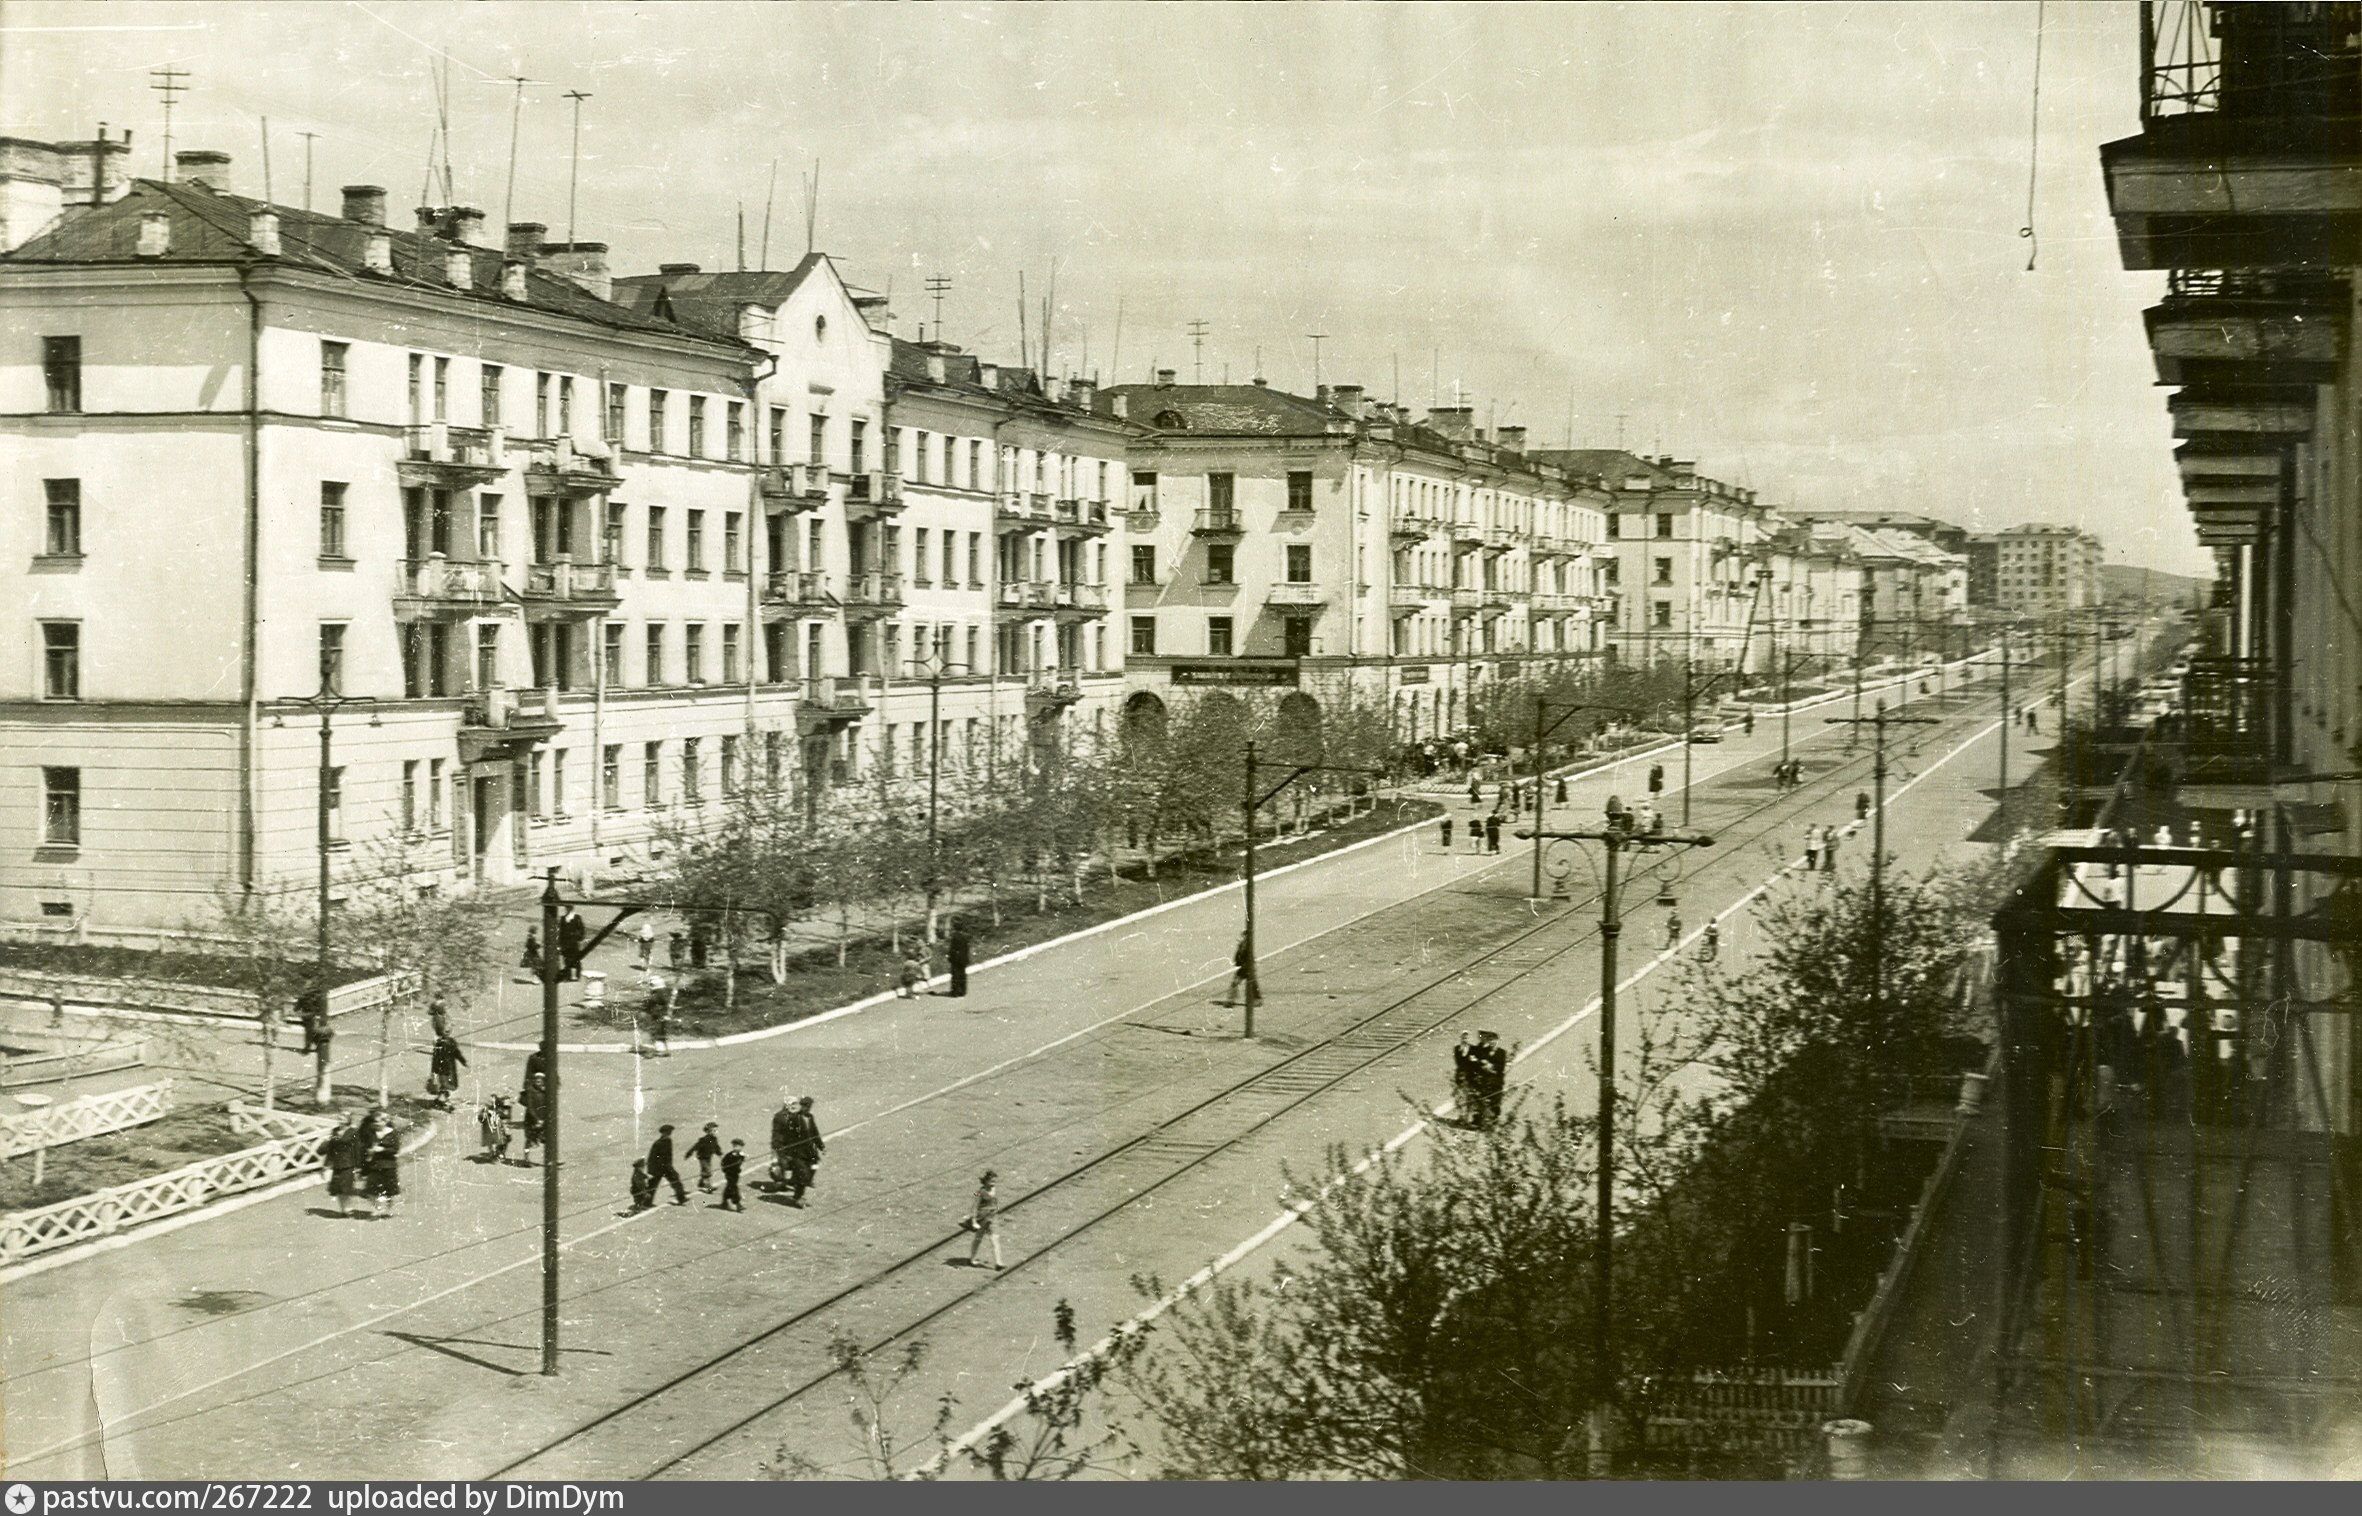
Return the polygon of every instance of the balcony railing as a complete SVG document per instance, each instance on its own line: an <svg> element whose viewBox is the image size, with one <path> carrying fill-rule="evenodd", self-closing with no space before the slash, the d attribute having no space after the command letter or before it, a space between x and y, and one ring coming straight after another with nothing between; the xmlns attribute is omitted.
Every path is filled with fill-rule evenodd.
<svg viewBox="0 0 2362 1516"><path fill-rule="evenodd" d="M2229 5L2200 0L2165 0L2140 6L2142 62L2140 112L2143 123L2166 117L2205 115L2327 122L2342 118L2350 134L2362 64L2351 5Z"/></svg>
<svg viewBox="0 0 2362 1516"><path fill-rule="evenodd" d="M877 681L874 675L809 676L802 681L801 699L808 712L842 718L859 716L874 708L877 697Z"/></svg>
<svg viewBox="0 0 2362 1516"><path fill-rule="evenodd" d="M1091 613L1104 612L1109 605L1107 585L1076 582L1056 586L1057 602L1060 609Z"/></svg>
<svg viewBox="0 0 2362 1516"><path fill-rule="evenodd" d="M474 468L500 469L505 468L503 434L499 429L471 428L437 422L411 425L405 428L405 452L408 461Z"/></svg>
<svg viewBox="0 0 2362 1516"><path fill-rule="evenodd" d="M1004 491L998 498L995 509L996 517L1001 524L1035 525L1046 524L1046 512L1036 510L1034 502L1042 497L1019 491Z"/></svg>
<svg viewBox="0 0 2362 1516"><path fill-rule="evenodd" d="M606 444L595 442L579 447L569 439L517 441L510 446L525 456L525 480L529 494L597 494L610 490L620 482Z"/></svg>
<svg viewBox="0 0 2362 1516"><path fill-rule="evenodd" d="M1478 545L1484 542L1483 528L1472 520L1455 520L1448 523L1449 532L1455 542L1471 545Z"/></svg>
<svg viewBox="0 0 2362 1516"><path fill-rule="evenodd" d="M764 583L763 600L765 604L819 607L832 606L837 602L829 587L829 577L824 570L781 570L768 575Z"/></svg>
<svg viewBox="0 0 2362 1516"><path fill-rule="evenodd" d="M1244 529L1242 520L1234 508L1202 508L1195 512L1192 525L1192 535L1207 536L1241 535Z"/></svg>
<svg viewBox="0 0 2362 1516"><path fill-rule="evenodd" d="M1473 588L1454 588L1449 591L1450 602L1455 610L1474 610L1482 604L1483 592Z"/></svg>
<svg viewBox="0 0 2362 1516"><path fill-rule="evenodd" d="M1330 592L1326 586L1310 582L1281 582L1270 585L1266 594L1266 603L1277 606L1317 606L1326 602Z"/></svg>
<svg viewBox="0 0 2362 1516"><path fill-rule="evenodd" d="M1005 610L1048 610L1056 606L1056 586L1048 581L1004 580L997 587L996 597L998 606Z"/></svg>
<svg viewBox="0 0 2362 1516"><path fill-rule="evenodd" d="M828 497L829 473L825 467L817 464L767 464L762 471L760 490L765 499L784 502L792 509L812 508L825 504Z"/></svg>
<svg viewBox="0 0 2362 1516"><path fill-rule="evenodd" d="M613 565L604 563L575 563L562 561L532 564L527 567L523 591L526 598L569 602L596 601L613 602L616 598Z"/></svg>
<svg viewBox="0 0 2362 1516"><path fill-rule="evenodd" d="M903 579L900 574L871 571L849 575L843 601L847 607L878 608L899 607L904 601Z"/></svg>
<svg viewBox="0 0 2362 1516"><path fill-rule="evenodd" d="M1442 593L1423 586L1407 585L1396 585L1389 588L1388 595L1390 607L1403 610L1418 610Z"/></svg>
<svg viewBox="0 0 2362 1516"><path fill-rule="evenodd" d="M900 473L892 471L877 470L852 474L845 499L848 509L863 511L869 514L884 514L901 510L904 504Z"/></svg>
<svg viewBox="0 0 2362 1516"><path fill-rule="evenodd" d="M537 736L562 725L557 689L545 687L516 692L498 684L479 690L469 701L462 715L462 726L492 731Z"/></svg>
<svg viewBox="0 0 2362 1516"><path fill-rule="evenodd" d="M474 607L497 604L502 596L497 564L432 556L424 560L405 560L396 597L433 606Z"/></svg>
<svg viewBox="0 0 2362 1516"><path fill-rule="evenodd" d="M1411 541L1424 540L1434 528L1433 520L1413 510L1395 512L1390 521L1390 534L1395 537Z"/></svg>

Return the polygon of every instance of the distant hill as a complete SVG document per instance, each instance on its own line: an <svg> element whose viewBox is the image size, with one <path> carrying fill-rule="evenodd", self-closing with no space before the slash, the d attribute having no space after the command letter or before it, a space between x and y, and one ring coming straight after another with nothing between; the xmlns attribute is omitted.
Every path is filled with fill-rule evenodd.
<svg viewBox="0 0 2362 1516"><path fill-rule="evenodd" d="M2146 576L2146 593L2150 599L2187 606L2196 598L2203 599L2210 581L2127 565L2110 563L2101 565L2104 598L2112 601L2138 599L2144 592L2143 580Z"/></svg>

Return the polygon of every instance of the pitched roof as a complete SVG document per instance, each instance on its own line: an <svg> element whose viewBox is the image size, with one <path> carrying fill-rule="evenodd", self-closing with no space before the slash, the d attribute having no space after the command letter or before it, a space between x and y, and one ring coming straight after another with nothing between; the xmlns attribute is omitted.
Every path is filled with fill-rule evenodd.
<svg viewBox="0 0 2362 1516"><path fill-rule="evenodd" d="M1178 385L1134 384L1111 387L1105 394L1125 396L1130 417L1158 430L1229 435L1300 436L1326 435L1332 420L1342 419L1341 413L1318 401L1261 385Z"/></svg>
<svg viewBox="0 0 2362 1516"><path fill-rule="evenodd" d="M0 266L40 264L134 264L213 265L264 261L361 279L377 285L420 289L514 307L501 293L502 270L509 261L503 250L469 245L471 288L457 288L447 280L447 256L463 246L416 232L381 227L219 192L197 183L135 179L121 199L69 215L41 235L0 256ZM688 336L686 327L595 296L564 277L527 267L525 306L612 327ZM262 255L251 240L251 217L266 208L278 214L281 251ZM160 213L169 217L168 250L151 258L137 252L144 217ZM367 237L381 230L389 237L392 273L369 272L363 261Z"/></svg>
<svg viewBox="0 0 2362 1516"><path fill-rule="evenodd" d="M1653 486L1672 486L1677 476L1648 459L1624 449L1550 449L1529 451L1527 457L1556 464L1571 474L1600 478L1611 488L1622 488L1626 479L1646 476Z"/></svg>
<svg viewBox="0 0 2362 1516"><path fill-rule="evenodd" d="M826 253L807 253L792 269L725 272L661 272L615 279L616 300L643 314L674 321L700 331L737 338L739 310L752 305L776 310L787 302L817 268L829 261Z"/></svg>

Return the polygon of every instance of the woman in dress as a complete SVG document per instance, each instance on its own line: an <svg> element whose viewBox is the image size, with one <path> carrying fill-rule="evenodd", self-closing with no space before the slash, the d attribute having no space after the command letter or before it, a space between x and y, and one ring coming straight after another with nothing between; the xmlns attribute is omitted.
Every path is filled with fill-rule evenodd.
<svg viewBox="0 0 2362 1516"><path fill-rule="evenodd" d="M446 1032L437 1036L430 1057L430 1068L426 1086L428 1096L443 1110L452 1110L452 1096L458 1087L458 1071L467 1061L456 1039Z"/></svg>
<svg viewBox="0 0 2362 1516"><path fill-rule="evenodd" d="M368 1196L376 1203L376 1214L389 1217L393 1214L394 1200L400 1193L400 1132L390 1114L381 1110L372 1113L375 1121L364 1161Z"/></svg>
<svg viewBox="0 0 2362 1516"><path fill-rule="evenodd" d="M340 1215L350 1216L350 1200L355 1191L356 1149L356 1128L349 1114L340 1118L323 1144L322 1155L328 1171L328 1189Z"/></svg>

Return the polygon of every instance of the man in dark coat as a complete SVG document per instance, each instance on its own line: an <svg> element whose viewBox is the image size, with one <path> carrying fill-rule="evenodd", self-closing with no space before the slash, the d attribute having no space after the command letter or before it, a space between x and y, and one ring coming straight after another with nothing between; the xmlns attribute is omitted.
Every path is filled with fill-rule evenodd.
<svg viewBox="0 0 2362 1516"><path fill-rule="evenodd" d="M1665 781L1665 770L1662 763L1653 763L1650 768L1647 781L1648 792L1653 795L1663 792Z"/></svg>
<svg viewBox="0 0 2362 1516"><path fill-rule="evenodd" d="M563 978L569 981L579 980L587 933L586 923L572 907L568 907L558 924L563 967Z"/></svg>
<svg viewBox="0 0 2362 1516"><path fill-rule="evenodd" d="M689 1154L698 1161L700 1168L699 1188L701 1192L712 1193L715 1166L724 1154L718 1136L718 1123L708 1122Z"/></svg>
<svg viewBox="0 0 2362 1516"><path fill-rule="evenodd" d="M1496 854L1500 852L1500 837L1502 826L1502 817L1500 811L1496 810L1487 814L1484 825L1487 853Z"/></svg>
<svg viewBox="0 0 2362 1516"><path fill-rule="evenodd" d="M1479 1041L1471 1053L1476 1095L1476 1124L1483 1129L1491 1129L1498 1121L1504 1097L1509 1051L1497 1041L1497 1032L1479 1031Z"/></svg>
<svg viewBox="0 0 2362 1516"><path fill-rule="evenodd" d="M676 1205L686 1205L687 1191L677 1170L672 1135L673 1125L660 1125L658 1138L651 1145L647 1160L647 1173L652 1185L669 1182L674 1192Z"/></svg>
<svg viewBox="0 0 2362 1516"><path fill-rule="evenodd" d="M947 953L949 982L946 993L952 998L963 998L967 992L967 976L972 950L970 940L963 922L955 917L950 926Z"/></svg>
<svg viewBox="0 0 2362 1516"><path fill-rule="evenodd" d="M789 1189L788 1204L801 1207L804 1195L813 1182L815 1169L826 1147L813 1113L814 1097L803 1096L787 1115L786 1141L783 1150Z"/></svg>

